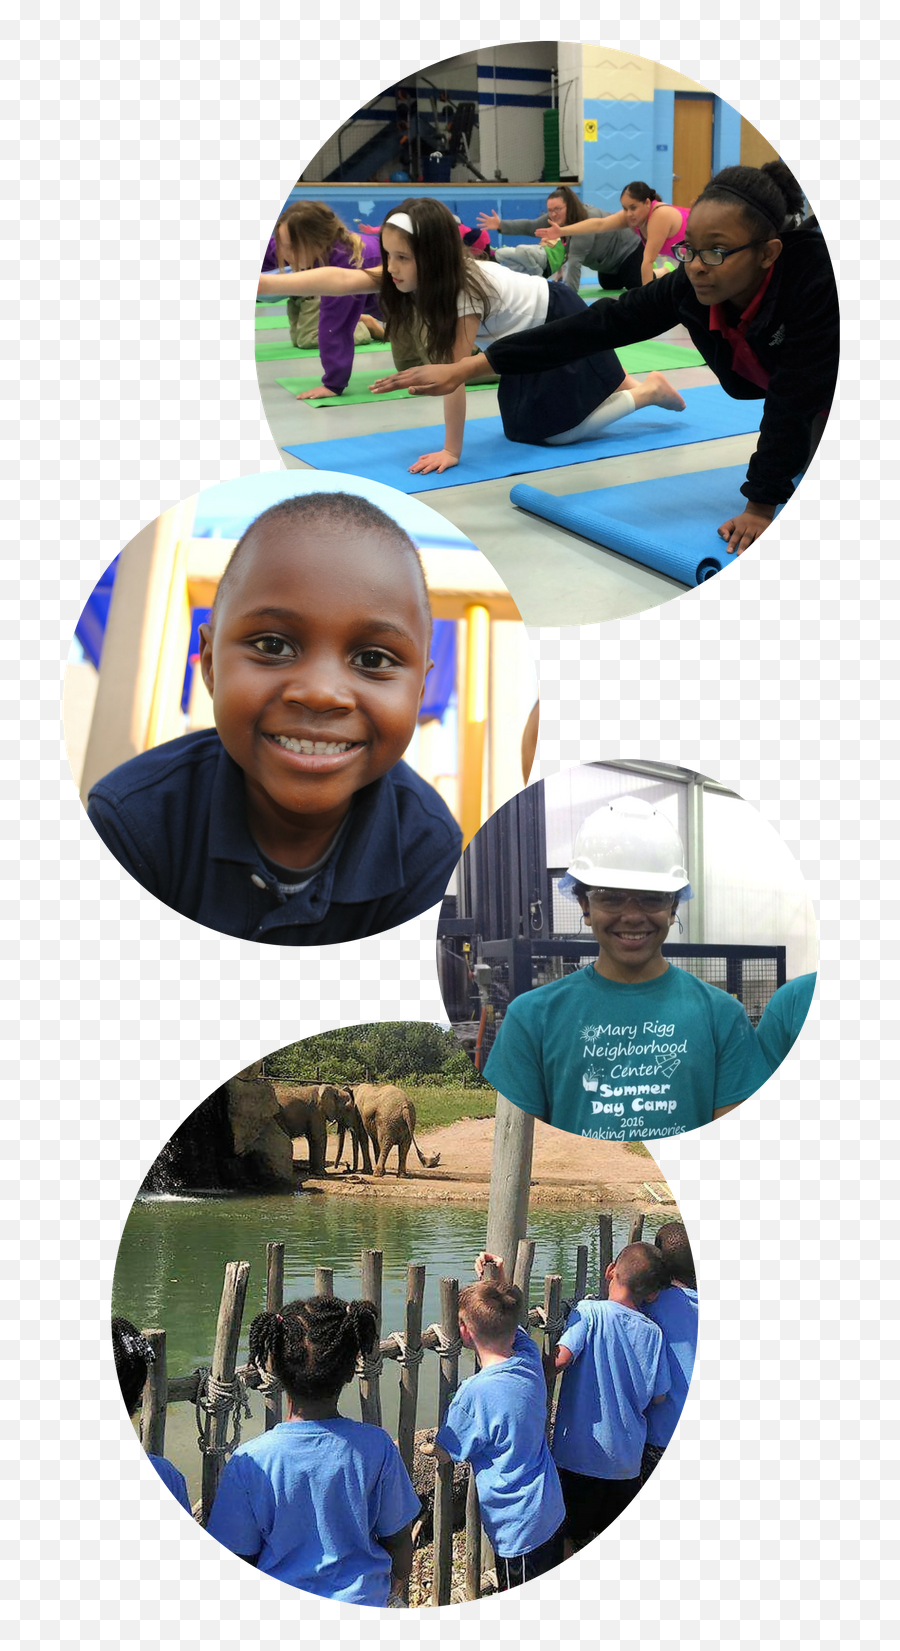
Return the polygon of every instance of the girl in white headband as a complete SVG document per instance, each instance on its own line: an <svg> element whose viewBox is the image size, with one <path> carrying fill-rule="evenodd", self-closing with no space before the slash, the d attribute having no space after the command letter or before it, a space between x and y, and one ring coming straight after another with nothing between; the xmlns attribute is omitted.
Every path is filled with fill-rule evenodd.
<svg viewBox="0 0 900 1651"><path fill-rule="evenodd" d="M477 343L494 341L584 309L583 300L566 287L471 259L462 246L455 218L440 200L411 198L388 216L381 229L382 271L323 268L297 273L262 275L259 294L344 294L367 291L380 284L380 302L389 333L417 325L425 338L429 359L435 363L459 363L470 357ZM614 351L602 351L561 370L500 383L499 407L506 436L513 441L562 445L594 436L600 429L640 407L654 405L681 412L685 402L660 373L651 374L641 383L625 374ZM425 454L409 467L414 475L445 471L459 464L465 423L465 387L456 388L444 397L445 437L442 450ZM389 379L375 383L374 392L393 387Z"/></svg>

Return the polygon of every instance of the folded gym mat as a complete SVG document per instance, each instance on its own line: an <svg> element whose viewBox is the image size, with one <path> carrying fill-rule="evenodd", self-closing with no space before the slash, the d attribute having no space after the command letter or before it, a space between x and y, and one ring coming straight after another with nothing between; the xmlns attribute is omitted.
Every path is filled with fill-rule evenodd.
<svg viewBox="0 0 900 1651"><path fill-rule="evenodd" d="M318 356L319 352L318 348L297 348L291 345L289 338L277 342L256 338L256 362L278 360L287 360ZM387 351L391 348L387 342L373 342L355 346L359 350L368 352Z"/></svg>
<svg viewBox="0 0 900 1651"><path fill-rule="evenodd" d="M411 475L408 468L421 454L442 449L444 425L286 445L284 450L316 468L342 471L388 484L404 493L417 493L579 464L602 458L680 446L757 431L763 400L733 401L718 384L685 391L686 412L678 414L647 407L619 421L596 439L561 447L524 444L506 440L499 417L472 419L467 425L460 464L443 474Z"/></svg>
<svg viewBox="0 0 900 1651"><path fill-rule="evenodd" d="M716 530L722 523L740 512L745 502L739 490L746 476L746 466L739 465L605 488L559 497L525 483L515 484L509 495L515 505L692 587L706 581L738 558L727 550Z"/></svg>
<svg viewBox="0 0 900 1651"><path fill-rule="evenodd" d="M342 395L308 399L302 404L313 409L332 408L350 405L372 405L379 401L410 398L408 390L402 389L382 393L377 397L372 395L370 387L379 377L385 376L384 372L375 371L367 373L354 373ZM321 376L300 378L290 377L278 378L276 383L292 393L296 397L302 392L321 384ZM477 391L495 387L488 384L474 384L467 387L468 391Z"/></svg>

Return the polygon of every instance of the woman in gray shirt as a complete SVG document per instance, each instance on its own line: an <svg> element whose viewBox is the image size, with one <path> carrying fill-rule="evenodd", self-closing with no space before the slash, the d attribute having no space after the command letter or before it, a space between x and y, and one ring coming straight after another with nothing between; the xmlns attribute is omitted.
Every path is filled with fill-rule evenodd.
<svg viewBox="0 0 900 1651"><path fill-rule="evenodd" d="M562 278L573 291L578 291L583 267L597 271L602 289L637 287L641 285L642 244L632 230L626 228L608 231L592 236L576 236L569 242L567 259ZM479 214L478 227L508 235L517 234L534 236L539 228L578 222L587 218L611 216L581 202L567 186L561 185L547 197L547 211L535 219L501 219L496 212ZM527 273L546 276L548 268L545 250L539 243L533 247L502 248L494 250L496 260Z"/></svg>

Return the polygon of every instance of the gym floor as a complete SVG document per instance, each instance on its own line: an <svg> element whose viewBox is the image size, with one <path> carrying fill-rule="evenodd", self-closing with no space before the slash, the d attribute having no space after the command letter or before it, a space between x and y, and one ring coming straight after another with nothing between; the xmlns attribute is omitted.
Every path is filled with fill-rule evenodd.
<svg viewBox="0 0 900 1651"><path fill-rule="evenodd" d="M528 482L558 496L670 475L709 470L748 462L758 438L752 434L589 462L561 464L558 468L431 491L415 496L458 526L493 564L514 597L526 625L578 625L617 619L649 609L680 594L685 586L510 504L509 493L515 482ZM338 430L335 413L306 407L275 381L295 371L311 376L321 365L312 355L296 365L286 361L257 362L260 391L267 422L287 468L311 468L283 449L285 444L349 437L385 430L412 430L440 422L442 405L438 398L413 398L347 407L340 412ZM497 391L493 386L467 397L467 422L497 415ZM678 390L717 382L706 366L685 367L665 373ZM386 372L391 371L390 353L358 353L367 370L384 362ZM663 335L667 341L691 347L687 332L680 326ZM256 334L268 343L289 339L287 330Z"/></svg>

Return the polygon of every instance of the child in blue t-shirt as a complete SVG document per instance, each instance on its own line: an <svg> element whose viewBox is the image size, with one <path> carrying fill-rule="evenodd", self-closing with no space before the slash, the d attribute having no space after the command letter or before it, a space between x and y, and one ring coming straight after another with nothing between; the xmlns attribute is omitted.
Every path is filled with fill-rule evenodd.
<svg viewBox="0 0 900 1651"><path fill-rule="evenodd" d="M187 918L238 938L282 945L329 944L371 936L423 913L442 898L461 851L461 833L438 792L401 760L415 731L430 666L431 615L423 571L414 543L392 518L362 497L339 492L290 496L257 517L239 540L218 585L210 619L200 627L200 672L212 699L215 724L141 753L95 782L88 797L88 816L111 853L143 888Z"/></svg>
<svg viewBox="0 0 900 1651"><path fill-rule="evenodd" d="M647 1434L646 1413L652 1404L661 1402L672 1386L662 1331L645 1317L641 1308L667 1286L669 1276L661 1255L653 1246L641 1243L628 1245L607 1269L608 1301L583 1300L573 1308L558 1347L555 1367L563 1373L551 1448L559 1473L565 1503L567 1534L575 1550L605 1530L629 1504L640 1488L641 1461Z"/></svg>
<svg viewBox="0 0 900 1651"><path fill-rule="evenodd" d="M132 1322L119 1315L112 1318L112 1338L115 1367L123 1400L130 1417L134 1416L140 1404L149 1366L155 1359L155 1353L147 1338L141 1334ZM148 1459L167 1488L189 1515L192 1511L184 1475L167 1459L147 1452Z"/></svg>
<svg viewBox="0 0 900 1651"><path fill-rule="evenodd" d="M502 1260L483 1252L475 1262L479 1282L464 1288L459 1297L459 1331L464 1345L475 1351L481 1367L458 1387L433 1445L421 1448L441 1461L469 1461L474 1472L482 1522L495 1554L499 1590L504 1591L540 1576L562 1562L565 1509L558 1477L546 1441L547 1390L539 1350L519 1324L522 1292L506 1283ZM496 1269L493 1280L482 1278L488 1263Z"/></svg>
<svg viewBox="0 0 900 1651"><path fill-rule="evenodd" d="M289 1304L279 1312L256 1316L250 1330L250 1359L276 1376L288 1398L288 1420L238 1447L224 1469L207 1528L220 1543L262 1571L311 1594L373 1606L399 1605L405 1600L412 1563L411 1523L422 1508L394 1443L382 1428L341 1417L337 1407L341 1389L352 1379L358 1357L370 1355L377 1341L377 1312L372 1304L321 1297Z"/></svg>
<svg viewBox="0 0 900 1651"><path fill-rule="evenodd" d="M695 1270L687 1231L681 1223L671 1222L663 1225L655 1235L654 1246L661 1252L669 1277L669 1285L652 1301L645 1301L642 1311L661 1329L671 1378L670 1390L661 1404L653 1404L647 1416L647 1438L641 1466L641 1484L645 1483L658 1464L673 1435L683 1410L693 1373L698 1333L698 1301Z"/></svg>

